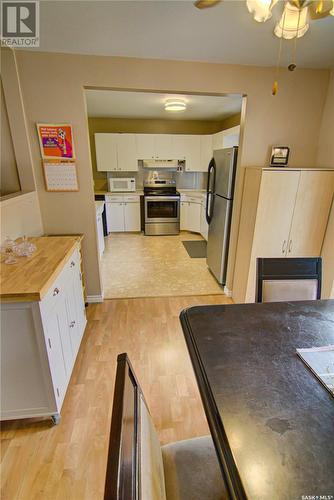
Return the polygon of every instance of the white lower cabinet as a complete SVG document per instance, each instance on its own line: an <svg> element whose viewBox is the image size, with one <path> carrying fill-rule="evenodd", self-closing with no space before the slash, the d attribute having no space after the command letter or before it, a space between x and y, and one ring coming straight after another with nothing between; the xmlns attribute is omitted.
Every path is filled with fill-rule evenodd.
<svg viewBox="0 0 334 500"><path fill-rule="evenodd" d="M203 195L198 196L194 196L182 195L181 201L180 220L180 229L198 233L200 233L205 237L202 233L202 203Z"/></svg>
<svg viewBox="0 0 334 500"><path fill-rule="evenodd" d="M202 198L201 205L201 215L200 232L204 239L207 240L208 240L208 232L209 226L206 219L206 196Z"/></svg>
<svg viewBox="0 0 334 500"><path fill-rule="evenodd" d="M121 196L106 196L106 205L107 227L108 233L113 232L139 232L141 229L140 204L140 195L125 195Z"/></svg>
<svg viewBox="0 0 334 500"><path fill-rule="evenodd" d="M83 292L79 250L77 248L70 257L42 300L38 302L13 302L1 304L2 347L1 352L1 420L46 416L52 416L55 423L59 420L62 406L86 324L85 306Z"/></svg>

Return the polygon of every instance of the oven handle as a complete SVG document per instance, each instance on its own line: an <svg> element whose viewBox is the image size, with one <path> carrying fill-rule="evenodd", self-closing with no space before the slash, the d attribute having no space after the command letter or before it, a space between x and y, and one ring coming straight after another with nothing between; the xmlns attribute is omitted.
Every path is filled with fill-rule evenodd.
<svg viewBox="0 0 334 500"><path fill-rule="evenodd" d="M176 201L176 202L180 201L180 196L162 196L158 195L152 196L147 196L145 195L144 197L145 201Z"/></svg>

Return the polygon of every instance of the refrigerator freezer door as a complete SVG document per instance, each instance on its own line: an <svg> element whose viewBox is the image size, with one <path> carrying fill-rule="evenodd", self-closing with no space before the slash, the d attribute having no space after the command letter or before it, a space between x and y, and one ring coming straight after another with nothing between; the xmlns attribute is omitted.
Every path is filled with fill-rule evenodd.
<svg viewBox="0 0 334 500"><path fill-rule="evenodd" d="M214 206L214 216L209 226L209 230L207 248L207 265L219 283L224 285L226 280L229 235L230 231L230 223L232 207L232 201L215 195Z"/></svg>
<svg viewBox="0 0 334 500"><path fill-rule="evenodd" d="M214 157L216 165L215 193L226 198L233 198L234 184L236 165L237 152L237 148L233 147L214 151Z"/></svg>

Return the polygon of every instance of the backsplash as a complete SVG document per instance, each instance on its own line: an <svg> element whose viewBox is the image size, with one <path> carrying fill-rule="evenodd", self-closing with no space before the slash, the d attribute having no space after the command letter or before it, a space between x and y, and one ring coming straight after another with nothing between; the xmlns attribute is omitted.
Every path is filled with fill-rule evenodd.
<svg viewBox="0 0 334 500"><path fill-rule="evenodd" d="M176 184L178 189L205 189L207 181L207 173L199 172L186 172L182 171L180 172L175 172ZM139 164L139 168L138 172L107 172L107 178L112 177L134 177L136 181L136 189L143 189L144 170Z"/></svg>

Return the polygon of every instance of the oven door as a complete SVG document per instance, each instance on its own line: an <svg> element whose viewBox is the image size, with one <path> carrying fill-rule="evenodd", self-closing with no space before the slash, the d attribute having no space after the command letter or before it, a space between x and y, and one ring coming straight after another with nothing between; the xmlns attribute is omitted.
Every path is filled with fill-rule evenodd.
<svg viewBox="0 0 334 500"><path fill-rule="evenodd" d="M174 222L179 222L180 204L180 197L176 196L145 196L145 223L153 223Z"/></svg>

